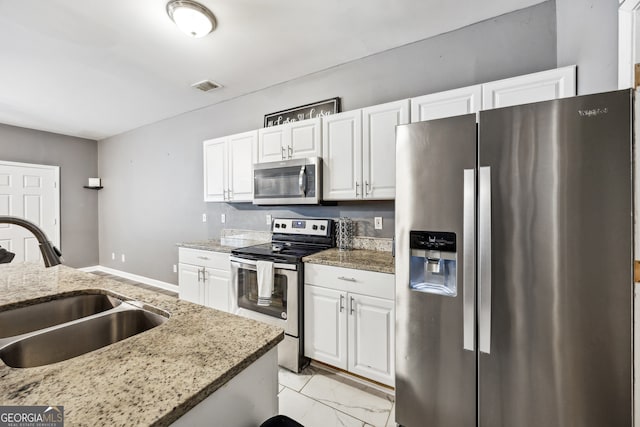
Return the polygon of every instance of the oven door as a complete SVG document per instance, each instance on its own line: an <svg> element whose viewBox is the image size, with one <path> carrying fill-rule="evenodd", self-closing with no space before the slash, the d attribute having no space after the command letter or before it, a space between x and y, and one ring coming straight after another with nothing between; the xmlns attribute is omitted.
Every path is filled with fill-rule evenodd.
<svg viewBox="0 0 640 427"><path fill-rule="evenodd" d="M271 306L261 306L257 304L258 298L258 283L256 261L231 256L231 265L232 282L237 309L236 313L242 316L265 322L283 328L286 334L298 337L298 269L296 264L274 263L274 280Z"/></svg>

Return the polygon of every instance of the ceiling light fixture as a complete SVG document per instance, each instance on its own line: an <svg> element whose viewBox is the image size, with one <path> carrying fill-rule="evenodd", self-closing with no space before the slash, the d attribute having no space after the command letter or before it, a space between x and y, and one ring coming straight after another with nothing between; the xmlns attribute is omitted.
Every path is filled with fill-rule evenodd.
<svg viewBox="0 0 640 427"><path fill-rule="evenodd" d="M199 38L205 36L214 30L216 26L216 22L215 17L209 9L197 2L189 0L173 0L167 3L166 9L169 16L180 30L186 34L195 38Z"/></svg>

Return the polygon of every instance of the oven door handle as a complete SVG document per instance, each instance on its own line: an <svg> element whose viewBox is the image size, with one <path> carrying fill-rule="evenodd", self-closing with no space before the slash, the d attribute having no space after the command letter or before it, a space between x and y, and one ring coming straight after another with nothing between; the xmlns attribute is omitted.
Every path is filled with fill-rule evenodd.
<svg viewBox="0 0 640 427"><path fill-rule="evenodd" d="M233 267L246 269L253 270L257 270L257 260L252 260L246 259L234 256L230 257L231 264ZM297 265L294 263L292 264L274 263L274 269L297 271Z"/></svg>

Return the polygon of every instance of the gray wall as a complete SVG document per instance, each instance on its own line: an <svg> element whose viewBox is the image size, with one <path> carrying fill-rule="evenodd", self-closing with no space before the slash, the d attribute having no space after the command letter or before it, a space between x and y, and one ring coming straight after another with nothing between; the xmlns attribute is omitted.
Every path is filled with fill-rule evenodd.
<svg viewBox="0 0 640 427"><path fill-rule="evenodd" d="M83 185L87 185L87 178L97 176L97 141L84 139L0 124L0 160L60 166L61 214L61 243L65 264L75 267L84 267L98 264L98 195L96 190L83 189Z"/></svg>
<svg viewBox="0 0 640 427"><path fill-rule="evenodd" d="M222 227L267 230L265 214L289 216L296 215L330 217L349 216L359 220L359 234L390 237L393 233L394 202L352 202L330 207L282 208L275 210L244 204L203 203L202 140L260 128L264 114L340 95L344 111L385 102L552 68L556 67L556 4L551 1L499 17L455 31L339 66L238 98L137 129L99 142L99 169L105 188L100 193L100 264L176 284L178 275L172 272L172 265L177 263L176 242L218 237ZM385 229L376 233L370 223L374 216L383 216ZM227 225L220 224L220 213L227 214ZM202 213L209 213L209 223L201 223ZM126 254L126 263L119 261L122 253ZM112 262L111 253L116 253L116 260Z"/></svg>
<svg viewBox="0 0 640 427"><path fill-rule="evenodd" d="M559 67L574 64L578 66L578 95L615 90L617 86L618 50L618 10L619 2L615 0L556 0L557 16L557 61Z"/></svg>

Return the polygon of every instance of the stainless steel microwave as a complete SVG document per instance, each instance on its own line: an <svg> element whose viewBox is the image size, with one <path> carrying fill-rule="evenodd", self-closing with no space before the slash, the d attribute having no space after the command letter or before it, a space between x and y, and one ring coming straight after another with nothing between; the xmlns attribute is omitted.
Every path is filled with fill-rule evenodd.
<svg viewBox="0 0 640 427"><path fill-rule="evenodd" d="M254 164L254 197L253 204L260 205L314 204L319 204L321 200L322 176L322 160L317 157L313 157Z"/></svg>

